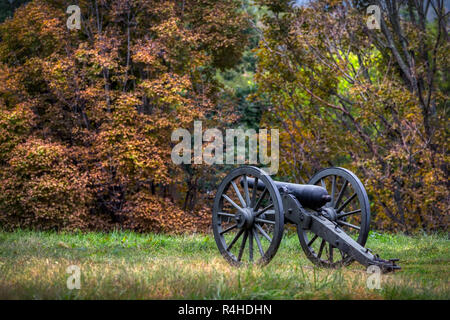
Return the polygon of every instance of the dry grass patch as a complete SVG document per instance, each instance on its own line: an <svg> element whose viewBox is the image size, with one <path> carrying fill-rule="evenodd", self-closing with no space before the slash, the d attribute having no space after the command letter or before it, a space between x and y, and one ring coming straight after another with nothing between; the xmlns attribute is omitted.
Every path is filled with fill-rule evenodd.
<svg viewBox="0 0 450 320"><path fill-rule="evenodd" d="M381 290L369 290L366 284L368 275L363 267L355 263L349 267L335 270L316 268L305 258L294 235L287 235L277 255L267 267L250 266L235 268L227 264L215 247L214 239L209 235L170 236L124 232L78 234L18 231L13 233L0 232L0 299L230 299L449 299L449 261L448 240L441 236L404 237L399 235L390 245L387 237L371 237L369 246L384 257L400 257L403 271L394 274L382 275ZM68 275L65 269L70 265L78 265L81 270L81 290L69 290L66 285ZM434 250L418 252L414 254L399 256L404 247L410 252L411 248L417 247L419 243L423 245L428 243Z"/></svg>

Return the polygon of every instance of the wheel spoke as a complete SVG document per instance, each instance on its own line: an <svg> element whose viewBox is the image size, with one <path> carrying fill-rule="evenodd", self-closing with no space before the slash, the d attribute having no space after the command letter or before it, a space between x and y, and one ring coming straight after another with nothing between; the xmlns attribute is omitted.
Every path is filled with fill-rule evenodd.
<svg viewBox="0 0 450 320"><path fill-rule="evenodd" d="M325 246L325 241L326 240L322 239L322 242L321 242L318 254L318 258L320 258L322 254L323 250Z"/></svg>
<svg viewBox="0 0 450 320"><path fill-rule="evenodd" d="M340 201L341 201L343 195L348 184L348 182L349 181L345 180L344 184L341 189L339 193L338 197L334 205L334 209L335 208L338 206Z"/></svg>
<svg viewBox="0 0 450 320"><path fill-rule="evenodd" d="M248 231L245 231L243 241L242 241L238 256L238 261L241 261L242 255L244 251L246 242L248 235Z"/></svg>
<svg viewBox="0 0 450 320"><path fill-rule="evenodd" d="M361 212L361 209L357 209L359 210L349 211L351 212L345 212L337 215L338 220L339 219L343 217L344 217L357 213Z"/></svg>
<svg viewBox="0 0 450 320"><path fill-rule="evenodd" d="M330 243L329 245L329 259L330 263L333 263L333 247Z"/></svg>
<svg viewBox="0 0 450 320"><path fill-rule="evenodd" d="M253 259L253 231L251 228L249 231L249 259L252 263Z"/></svg>
<svg viewBox="0 0 450 320"><path fill-rule="evenodd" d="M229 245L227 246L226 251L230 251L233 246L235 243L237 241L244 231L244 229L240 229L238 233L237 233L235 237Z"/></svg>
<svg viewBox="0 0 450 320"><path fill-rule="evenodd" d="M258 179L259 178L255 177L253 187L252 194L252 198L250 207L253 208L255 204L257 192Z"/></svg>
<svg viewBox="0 0 450 320"><path fill-rule="evenodd" d="M339 213L341 211L355 198L357 194L355 192L351 197L346 200L336 211Z"/></svg>
<svg viewBox="0 0 450 320"><path fill-rule="evenodd" d="M326 189L326 185L324 179L321 179L320 182L321 182L321 186Z"/></svg>
<svg viewBox="0 0 450 320"><path fill-rule="evenodd" d="M227 195L223 194L222 196L231 204L239 211L244 212L242 208L237 205L234 201L230 199Z"/></svg>
<svg viewBox="0 0 450 320"><path fill-rule="evenodd" d="M255 210L256 212L259 207L263 198L264 198L268 191L268 190L266 186L259 198L254 208L254 212Z"/></svg>
<svg viewBox="0 0 450 320"><path fill-rule="evenodd" d="M224 216L231 217L235 218L235 215L233 214L222 212L218 212L218 215Z"/></svg>
<svg viewBox="0 0 450 320"><path fill-rule="evenodd" d="M330 206L333 207L334 205L334 201L336 190L336 178L338 178L334 175L333 176L332 181L331 196L331 200L332 198Z"/></svg>
<svg viewBox="0 0 450 320"><path fill-rule="evenodd" d="M273 208L274 204L272 203L260 211L256 213L255 217L258 217L259 216L268 210L272 208Z"/></svg>
<svg viewBox="0 0 450 320"><path fill-rule="evenodd" d="M261 255L262 256L264 256L264 251L261 244L258 234L254 228L252 232L254 236Z"/></svg>
<svg viewBox="0 0 450 320"><path fill-rule="evenodd" d="M250 205L250 197L248 187L248 183L247 176L245 175L243 176L244 184L244 191L246 203L247 204L246 207L249 207Z"/></svg>
<svg viewBox="0 0 450 320"><path fill-rule="evenodd" d="M357 230L360 230L360 227L357 226L343 221L338 220L337 223L343 225L347 226L351 228L353 228Z"/></svg>
<svg viewBox="0 0 450 320"><path fill-rule="evenodd" d="M318 238L318 235L314 235L314 236L309 242L307 246L310 247L314 241Z"/></svg>
<svg viewBox="0 0 450 320"><path fill-rule="evenodd" d="M256 224L255 225L255 226L266 239L270 242L272 242L272 240L268 234L264 231L260 225Z"/></svg>
<svg viewBox="0 0 450 320"><path fill-rule="evenodd" d="M255 221L262 223L273 224L275 225L276 223L275 221L258 218L255 218Z"/></svg>
<svg viewBox="0 0 450 320"><path fill-rule="evenodd" d="M222 235L236 228L237 226L237 224L234 225L220 232L220 235Z"/></svg>
<svg viewBox="0 0 450 320"><path fill-rule="evenodd" d="M239 200L240 201L242 206L245 208L246 206L246 204L236 184L234 181L231 181L231 183L234 189L237 196L238 196Z"/></svg>

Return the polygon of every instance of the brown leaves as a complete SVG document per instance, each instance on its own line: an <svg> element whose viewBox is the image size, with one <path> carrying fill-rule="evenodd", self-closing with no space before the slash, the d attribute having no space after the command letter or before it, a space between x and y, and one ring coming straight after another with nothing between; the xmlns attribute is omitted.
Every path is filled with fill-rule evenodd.
<svg viewBox="0 0 450 320"><path fill-rule="evenodd" d="M124 226L133 230L141 232L164 232L173 233L196 232L205 232L210 228L209 215L204 209L199 211L194 214L185 212L173 205L169 199L165 199L160 197L154 196L145 192L141 192L136 194L129 200L120 215L124 218Z"/></svg>
<svg viewBox="0 0 450 320"><path fill-rule="evenodd" d="M23 226L41 228L98 228L127 227L144 231L174 231L202 229L204 214L188 219L180 208L183 199L190 202L185 208L197 208L202 186L196 182L209 173L202 166L188 167L175 166L171 160L171 132L177 128L192 128L193 120L206 120L207 115L222 126L236 117L223 117L223 112L233 113L231 106L215 112L213 103L219 99L219 86L214 77L216 67L232 66L240 57L247 38L245 16L240 9L240 2L233 0L220 1L206 0L181 2L168 0L104 1L79 1L83 19L80 31L69 31L66 26L66 2L56 1L34 1L16 11L15 16L0 26L0 107L0 182L3 193L0 197L1 224L12 227ZM186 225L180 228L179 220Z"/></svg>
<svg viewBox="0 0 450 320"><path fill-rule="evenodd" d="M59 144L49 143L36 139L29 139L26 143L20 144L13 150L9 164L3 171L1 175L2 183L0 187L0 221L6 228L23 227L30 227L42 229L67 228L82 228L86 226L88 207L91 196L86 188L87 182L86 176L78 172L77 168L71 164L66 154L67 150Z"/></svg>

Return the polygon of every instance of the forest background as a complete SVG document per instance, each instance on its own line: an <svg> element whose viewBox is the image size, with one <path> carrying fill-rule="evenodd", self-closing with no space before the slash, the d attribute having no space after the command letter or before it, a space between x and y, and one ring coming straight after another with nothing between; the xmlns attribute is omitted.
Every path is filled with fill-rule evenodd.
<svg viewBox="0 0 450 320"><path fill-rule="evenodd" d="M186 165L178 166L171 162L171 132L177 128L193 129L194 120L202 120L205 128L276 128L280 130L280 170L275 178L302 183L323 167L342 166L356 172L369 192L374 228L410 233L418 231L448 231L449 193L448 117L449 71L448 3L442 0L337 1L333 0L302 1L296 5L286 0L157 0L84 0L72 2L60 0L3 0L0 5L0 112L0 226L6 229L109 230L120 228L138 231L166 232L207 231L210 224L210 208L216 187L231 166ZM67 29L67 7L74 4L80 6L82 17L81 30ZM371 4L379 5L382 13L379 29L368 28L366 8Z"/></svg>

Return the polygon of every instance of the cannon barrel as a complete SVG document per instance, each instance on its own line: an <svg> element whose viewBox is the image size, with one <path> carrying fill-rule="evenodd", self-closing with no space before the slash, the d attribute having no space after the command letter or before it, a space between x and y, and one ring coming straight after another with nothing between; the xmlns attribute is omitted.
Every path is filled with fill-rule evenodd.
<svg viewBox="0 0 450 320"><path fill-rule="evenodd" d="M315 210L323 206L328 202L331 201L331 197L328 193L326 189L322 187L314 185L308 185L289 183L282 182L278 181L274 181L275 184L279 191L283 193L287 192L288 193L294 195L303 207L313 209ZM265 186L263 182L260 179L257 186L258 190L263 190ZM253 189L254 182L254 178L248 178L248 186Z"/></svg>

